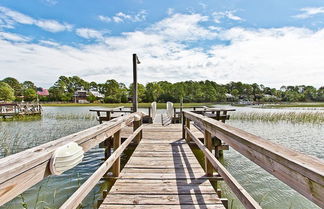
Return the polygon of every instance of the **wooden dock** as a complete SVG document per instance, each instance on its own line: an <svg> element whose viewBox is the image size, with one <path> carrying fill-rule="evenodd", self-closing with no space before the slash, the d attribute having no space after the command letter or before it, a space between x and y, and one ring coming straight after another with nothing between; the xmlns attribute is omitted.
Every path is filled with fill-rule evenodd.
<svg viewBox="0 0 324 209"><path fill-rule="evenodd" d="M222 192L213 187L210 181L224 181L246 209L261 209L260 205L239 183L217 158L219 150L224 148L223 143L235 150L322 208L324 208L324 161L289 149L265 139L203 115L188 111L182 111L182 124L143 124L144 113L140 112L133 113L119 117L90 128L27 150L0 159L0 206L5 204L48 176L57 174L52 172L55 165L55 153L70 144L75 144L85 152L101 144L105 150L105 160L95 172L61 205L60 209L77 209L84 199L99 182L108 178L116 179L115 183L110 190L104 190L102 197L98 201L98 207L104 209L113 208L183 208L228 208L228 203L226 199L221 198ZM130 144L138 145L122 171L121 169L121 155ZM204 161L203 169L188 145L196 146L203 153Z"/></svg>
<svg viewBox="0 0 324 209"><path fill-rule="evenodd" d="M209 181L207 176L192 152L189 146L182 137L181 132L182 128L180 124L173 124L165 127L160 125L149 124L143 127L143 138L138 145L131 158L123 169L114 185L104 200L100 207L101 209L116 208L225 208Z"/></svg>
<svg viewBox="0 0 324 209"><path fill-rule="evenodd" d="M0 117L4 118L4 119L8 117L22 116L35 115L40 115L42 111L42 109L41 105L37 104L33 104L23 103L20 104L16 103L0 103Z"/></svg>

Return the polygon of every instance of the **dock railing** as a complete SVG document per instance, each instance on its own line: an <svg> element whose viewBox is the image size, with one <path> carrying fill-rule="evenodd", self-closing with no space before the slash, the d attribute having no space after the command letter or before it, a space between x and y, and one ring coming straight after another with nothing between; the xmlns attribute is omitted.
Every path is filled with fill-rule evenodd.
<svg viewBox="0 0 324 209"><path fill-rule="evenodd" d="M303 154L284 147L257 136L215 120L192 112L183 111L183 133L187 141L193 140L204 153L206 164L206 174L211 175L214 169L218 172L234 193L246 208L259 208L257 204L226 170L211 153L211 136L214 136L228 144L234 149L289 186L322 208L324 207L324 162L320 159ZM204 128L204 146L194 135L190 129L190 120Z"/></svg>
<svg viewBox="0 0 324 209"><path fill-rule="evenodd" d="M39 182L48 176L52 174L50 168L50 162L52 157L56 150L72 142L74 142L81 146L84 152L86 152L100 143L103 142L113 136L113 144L114 152L95 172L64 204L61 208L77 208L84 198L98 182L102 176L106 174L111 167L114 176L118 176L120 171L120 158L121 154L134 138L138 144L142 134L141 135L142 128L141 121L143 117L143 113L137 112L117 118L99 125L90 128L47 143L4 158L0 159L0 206L4 204ZM121 145L121 129L133 123L134 131Z"/></svg>

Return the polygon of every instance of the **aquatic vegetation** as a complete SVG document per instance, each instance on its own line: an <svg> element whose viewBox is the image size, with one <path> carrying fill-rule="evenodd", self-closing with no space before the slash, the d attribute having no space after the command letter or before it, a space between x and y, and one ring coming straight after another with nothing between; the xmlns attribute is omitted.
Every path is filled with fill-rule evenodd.
<svg viewBox="0 0 324 209"><path fill-rule="evenodd" d="M75 120L73 119L82 120L95 120L97 116L91 113L44 113L43 115L44 117L49 119L64 120Z"/></svg>
<svg viewBox="0 0 324 209"><path fill-rule="evenodd" d="M324 112L318 111L316 112L236 112L231 114L230 119L241 120L263 121L273 122L284 121L295 123L324 123Z"/></svg>

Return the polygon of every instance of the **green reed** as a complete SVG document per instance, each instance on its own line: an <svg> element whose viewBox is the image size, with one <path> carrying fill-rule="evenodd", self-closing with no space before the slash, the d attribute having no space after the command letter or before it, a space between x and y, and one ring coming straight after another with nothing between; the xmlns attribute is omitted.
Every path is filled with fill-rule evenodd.
<svg viewBox="0 0 324 209"><path fill-rule="evenodd" d="M318 111L316 112L238 112L231 114L231 119L240 120L262 121L273 122L285 121L289 122L298 123L314 123L318 124L320 123L324 123L324 112Z"/></svg>

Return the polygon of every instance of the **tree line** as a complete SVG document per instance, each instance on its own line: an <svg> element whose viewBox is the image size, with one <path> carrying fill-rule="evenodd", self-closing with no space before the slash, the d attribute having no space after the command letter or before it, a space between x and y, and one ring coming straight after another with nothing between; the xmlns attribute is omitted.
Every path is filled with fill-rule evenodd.
<svg viewBox="0 0 324 209"><path fill-rule="evenodd" d="M227 84L219 84L213 81L205 80L207 81L188 81L172 83L166 81L150 82L145 85L138 83L138 92L139 102L165 102L169 101L174 102L179 102L182 98L184 102L224 102L228 101L235 102L241 100L260 102L276 102L280 101L287 102L324 102L324 86L317 88L310 86L303 85L291 86L283 86L279 89L268 87L258 83L249 84L238 82L231 82ZM82 89L88 91L87 100L91 102L99 101L109 103L129 102L133 92L132 84L128 86L113 79L108 80L104 83L88 82L77 76L68 77L64 76L60 76L56 82L49 89L49 96L40 96L39 101L63 101L68 102L73 101L75 91ZM37 89L36 85L31 81L25 81L21 83L15 78L9 77L0 81L0 101L20 101L24 98L24 101L34 101L37 97L36 93ZM90 91L95 91L102 94L104 98L98 98Z"/></svg>

